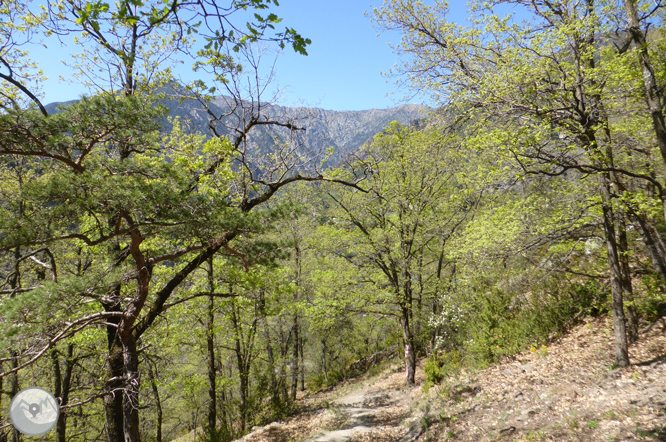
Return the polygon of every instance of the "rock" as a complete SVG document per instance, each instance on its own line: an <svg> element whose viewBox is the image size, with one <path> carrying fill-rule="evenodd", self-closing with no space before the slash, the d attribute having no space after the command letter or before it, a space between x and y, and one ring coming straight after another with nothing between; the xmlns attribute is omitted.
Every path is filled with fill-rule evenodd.
<svg viewBox="0 0 666 442"><path fill-rule="evenodd" d="M615 369L611 371L606 375L607 380L608 379L616 379L620 378L621 374L619 370L617 369Z"/></svg>
<svg viewBox="0 0 666 442"><path fill-rule="evenodd" d="M529 414L524 412L517 418L517 421L527 421L529 418Z"/></svg>

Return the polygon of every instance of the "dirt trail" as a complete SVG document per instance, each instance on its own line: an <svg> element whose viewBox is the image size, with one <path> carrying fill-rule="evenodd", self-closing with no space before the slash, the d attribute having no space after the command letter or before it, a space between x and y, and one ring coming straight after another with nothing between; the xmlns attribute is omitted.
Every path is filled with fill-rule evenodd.
<svg viewBox="0 0 666 442"><path fill-rule="evenodd" d="M630 356L634 365L622 369L612 368L614 349L611 318L606 317L586 319L584 323L547 347L534 348L478 373L462 373L456 378L451 378L431 389L416 408L424 412L424 432L418 440L474 442L489 441L548 441L553 442L666 441L666 322L649 330L643 329L640 341L630 347Z"/></svg>
<svg viewBox="0 0 666 442"><path fill-rule="evenodd" d="M384 442L454 441L465 442L498 441L600 442L613 441L666 441L666 324L642 330L642 339L629 349L633 365L623 369L612 369L613 355L612 321L606 317L585 319L584 323L546 347L535 348L479 372L461 372L423 393L423 367L418 367L416 387L404 388L404 364L397 364L375 377L350 381L332 391L299 399L301 411L284 422L274 423L254 431L239 441L246 442Z"/></svg>
<svg viewBox="0 0 666 442"><path fill-rule="evenodd" d="M394 365L379 376L360 382L356 380L332 392L318 394L302 400L304 411L284 422L279 422L257 429L239 440L243 442L281 442L294 441L315 442L388 441L411 440L410 428L401 424L411 413L410 407L416 395L421 395L419 386L423 377L422 368L417 369L417 387L405 389L405 373L401 366Z"/></svg>

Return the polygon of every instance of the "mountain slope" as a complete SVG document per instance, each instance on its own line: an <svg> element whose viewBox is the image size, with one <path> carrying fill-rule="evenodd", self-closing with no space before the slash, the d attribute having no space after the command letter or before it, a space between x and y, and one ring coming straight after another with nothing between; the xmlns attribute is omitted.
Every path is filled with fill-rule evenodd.
<svg viewBox="0 0 666 442"><path fill-rule="evenodd" d="M406 104L388 109L375 109L359 111L335 111L316 108L290 107L265 104L264 109L266 117L278 119L281 121L292 120L300 127L305 128L304 142L316 150L323 150L332 146L335 151L328 164L335 164L346 155L354 151L393 121L406 125L425 117L426 108L420 105ZM170 109L169 117L179 117L183 120L188 120L190 128L201 133L210 134L208 114L201 103L192 99L180 101L176 99L164 99L163 104ZM285 128L272 128L265 126L257 126L251 131L250 141L259 147L259 151L267 152L275 142L286 143L289 139L289 131ZM230 113L230 102L227 97L219 96L208 105L216 116ZM50 103L45 107L49 113L55 112L58 106L71 104L77 100L60 103ZM232 127L238 118L235 113L223 119ZM222 128L220 132L227 135L234 135ZM165 121L165 128L170 130L170 124Z"/></svg>

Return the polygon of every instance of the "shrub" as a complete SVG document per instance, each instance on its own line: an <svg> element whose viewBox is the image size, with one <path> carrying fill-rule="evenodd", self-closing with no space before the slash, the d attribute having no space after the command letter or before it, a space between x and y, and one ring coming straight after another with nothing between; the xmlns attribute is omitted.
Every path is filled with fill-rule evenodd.
<svg viewBox="0 0 666 442"><path fill-rule="evenodd" d="M442 365L440 360L435 354L431 354L426 361L424 365L425 381L434 385L439 383L443 378L443 374L441 373L441 369Z"/></svg>

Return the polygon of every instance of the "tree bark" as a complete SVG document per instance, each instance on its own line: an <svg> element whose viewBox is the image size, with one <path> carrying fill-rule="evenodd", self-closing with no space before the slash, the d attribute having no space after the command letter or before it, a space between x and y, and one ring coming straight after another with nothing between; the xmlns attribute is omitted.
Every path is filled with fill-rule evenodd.
<svg viewBox="0 0 666 442"><path fill-rule="evenodd" d="M2 417L2 413L4 409L2 405L2 397L4 393L3 386L3 382L4 378L0 377L0 421ZM3 428L0 431L0 442L7 442L8 438L8 435ZM4 369L3 368L1 362L0 364L0 370Z"/></svg>
<svg viewBox="0 0 666 442"><path fill-rule="evenodd" d="M247 424L247 414L248 410L247 405L249 389L249 366L247 362L247 357L242 340L242 333L240 329L241 325L239 315L236 311L236 306L232 304L231 308L232 316L231 316L233 325L235 330L235 350L237 362L237 368L239 373L240 413L240 420L241 432L245 432Z"/></svg>
<svg viewBox="0 0 666 442"><path fill-rule="evenodd" d="M301 330L301 332L299 341L300 363L300 387L301 391L305 391L305 385L304 381L305 375L304 358L303 345L303 335Z"/></svg>
<svg viewBox="0 0 666 442"><path fill-rule="evenodd" d="M264 336L266 343L266 348L268 363L270 386L271 398L273 405L277 405L279 402L279 390L275 370L275 359L268 321L266 315L262 296L262 304L261 313L264 324Z"/></svg>
<svg viewBox="0 0 666 442"><path fill-rule="evenodd" d="M10 395L12 398L19 392L18 374L16 371L15 373L11 375L11 384ZM18 365L18 353L14 349L10 350L10 355L12 358L12 369L15 369ZM21 435L17 429L13 428L11 431L11 436L12 442L20 442L21 439Z"/></svg>
<svg viewBox="0 0 666 442"><path fill-rule="evenodd" d="M661 277L662 289L666 283L666 252L664 251L663 244L656 229L650 220L642 214L632 214L632 219L636 221L639 227L651 260L655 272Z"/></svg>
<svg viewBox="0 0 666 442"><path fill-rule="evenodd" d="M623 0L628 22L630 27L629 32L638 49L638 57L642 72L643 84L646 96L646 100L652 120L653 128L655 134L662 158L666 164L666 127L662 103L662 94L657 82L654 68L651 62L650 55L648 51L647 33L641 28L635 3L635 0Z"/></svg>
<svg viewBox="0 0 666 442"><path fill-rule="evenodd" d="M322 346L322 368L325 380L328 383L329 380L327 374L327 367L326 356L327 348L326 343L324 339L321 340Z"/></svg>
<svg viewBox="0 0 666 442"><path fill-rule="evenodd" d="M622 274L618 254L611 201L610 186L608 175L603 173L601 186L603 219L607 254L610 270L612 298L611 302L614 330L615 342L615 365L622 367L630 365L628 353L628 346L623 301Z"/></svg>
<svg viewBox="0 0 666 442"><path fill-rule="evenodd" d="M610 270L612 300L611 304L613 320L615 341L615 365L622 367L630 366L623 300L623 281L615 227L615 218L612 199L612 186L619 187L619 180L615 174L605 171L600 173L600 191L602 202L603 222L607 254ZM592 162L601 169L614 167L613 149L608 117L601 95L596 91L589 93L584 88L584 79L589 82L593 89L598 84L594 78L587 78L583 71L578 72L579 83L576 87L577 100L580 104L580 112L586 116L581 136L586 142L586 147L592 158ZM588 35L574 43L575 56L578 62L589 69L595 69L595 58L584 56L581 45L591 48L595 46L595 35L594 30L590 30ZM594 13L594 0L586 0L588 13Z"/></svg>
<svg viewBox="0 0 666 442"><path fill-rule="evenodd" d="M632 279L629 264L628 250L628 245L625 216L621 211L618 211L618 253L620 261L622 274L622 279L623 299L627 301L626 307L627 315L627 336L629 344L637 341L639 336L639 327L637 313L633 302L634 300L633 294Z"/></svg>
<svg viewBox="0 0 666 442"><path fill-rule="evenodd" d="M296 400L296 395L298 386L299 366L299 328L298 315L294 315L293 332L293 341L292 364L292 369L291 396L291 400L294 401Z"/></svg>
<svg viewBox="0 0 666 442"><path fill-rule="evenodd" d="M65 370L63 374L60 368L59 354L55 350L51 352L54 368L54 396L60 399L60 407L66 406L69 402L69 394L71 386L71 378L74 364L73 357L73 344L69 344L67 348L67 353L65 359ZM67 418L67 413L64 409L59 414L56 426L56 442L66 442Z"/></svg>
<svg viewBox="0 0 666 442"><path fill-rule="evenodd" d="M107 343L108 349L107 372L107 381L105 385L106 394L103 399L105 416L105 425L107 436L107 442L125 442L123 431L123 414L122 403L123 399L122 390L124 386L124 378L122 346L116 332L119 318L113 317L108 320L111 324L107 326ZM120 307L119 303L105 303L104 307L107 312L111 311L116 312L120 311ZM119 293L121 287L117 286L113 289L112 299L119 299L114 295Z"/></svg>
<svg viewBox="0 0 666 442"><path fill-rule="evenodd" d="M137 344L134 336L130 333L123 344L123 356L125 383L125 387L122 404L124 425L123 430L126 442L140 442L139 402L139 387L140 383L139 366L139 361L137 349Z"/></svg>
<svg viewBox="0 0 666 442"><path fill-rule="evenodd" d="M152 394L155 401L156 407L157 416L156 429L156 442L162 442L162 432L163 412L160 399L159 392L156 382L155 376L152 370L149 365L148 372L149 378L150 378Z"/></svg>
<svg viewBox="0 0 666 442"><path fill-rule="evenodd" d="M19 247L14 248L14 273L9 282L11 290L14 290L20 287L20 269L19 265L21 256ZM11 388L10 392L12 399L19 391L18 373L16 372L11 375ZM13 362L11 364L13 370L18 366L18 352L12 348L9 352ZM20 442L21 438L21 435L15 427L11 432L13 442ZM23 212L21 203L20 213ZM10 297L16 296L14 292Z"/></svg>
<svg viewBox="0 0 666 442"><path fill-rule="evenodd" d="M406 360L406 364L407 374L406 383L409 387L415 384L415 375L416 359L414 343L414 337L410 321L411 316L410 311L410 307L403 305L401 322L405 344L409 346L409 354Z"/></svg>

